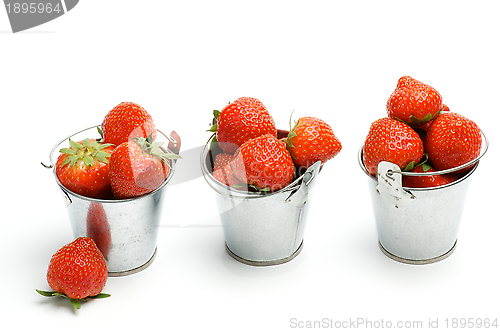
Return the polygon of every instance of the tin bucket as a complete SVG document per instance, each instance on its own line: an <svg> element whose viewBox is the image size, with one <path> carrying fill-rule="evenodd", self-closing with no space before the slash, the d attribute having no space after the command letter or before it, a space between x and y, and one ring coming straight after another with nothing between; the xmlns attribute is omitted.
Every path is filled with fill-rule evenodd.
<svg viewBox="0 0 500 332"><path fill-rule="evenodd" d="M201 154L201 165L203 176L212 189L216 192L216 201L225 238L226 250L231 257L245 264L256 266L267 266L281 264L289 261L296 257L301 251L303 246L303 236L311 197L311 193L317 178L321 165L319 161L310 167L299 177L283 189L272 193L250 192L229 187L216 180L212 175L213 163L217 154L222 152L216 143L211 145L213 135L204 147Z"/></svg>
<svg viewBox="0 0 500 332"><path fill-rule="evenodd" d="M146 269L153 261L156 254L158 229L167 185L172 178L175 170L175 161L171 161L171 170L168 176L160 186L152 192L142 196L126 199L96 199L82 196L67 189L61 184L56 174L53 159L54 152L59 150L71 137L74 141L86 138L90 138L96 133L92 129L96 130L97 125L75 133L65 138L55 145L49 155L51 165L41 164L47 168L53 168L54 177L61 190L66 206L74 237L88 236L92 237L105 257L109 276L123 276L133 274ZM174 131L177 140L167 136L162 131L156 131L169 140L169 149L178 153L177 149L180 145L180 140Z"/></svg>
<svg viewBox="0 0 500 332"><path fill-rule="evenodd" d="M368 177L368 184L377 230L380 250L388 257L399 262L417 265L427 264L437 262L450 256L456 248L457 236L470 180L472 175L479 165L479 159L486 153L488 146L488 140L482 131L483 145L482 151L478 157L461 166L442 171L420 173L404 172L395 164L383 161L378 166L377 178L370 175L363 163L363 145L359 148L358 157L358 163ZM457 180L447 185L425 188L412 188L402 187L402 176L435 175L449 173L464 169L473 166L467 173Z"/></svg>

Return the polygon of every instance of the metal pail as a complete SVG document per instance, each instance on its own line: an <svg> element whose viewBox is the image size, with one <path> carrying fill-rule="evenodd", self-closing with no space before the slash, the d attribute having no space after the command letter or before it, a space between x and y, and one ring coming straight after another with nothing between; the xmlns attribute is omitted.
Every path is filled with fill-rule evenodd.
<svg viewBox="0 0 500 332"><path fill-rule="evenodd" d="M368 183L381 251L392 259L403 263L419 265L433 263L446 258L452 254L456 246L459 227L471 177L479 165L479 160L485 153L488 147L487 138L482 131L483 141L482 151L478 157L462 166L443 171L421 173L403 172L397 165L387 162L381 162L378 167L377 178L369 174L363 163L363 146L358 150L358 163L368 177ZM402 187L402 176L436 175L454 172L472 166L468 172L457 180L449 184L437 187L421 188L412 188Z"/></svg>
<svg viewBox="0 0 500 332"><path fill-rule="evenodd" d="M319 161L310 167L299 177L283 189L272 193L252 192L234 189L219 182L212 176L213 162L217 154L221 152L217 144L211 144L213 135L208 141L201 153L201 165L203 176L212 189L216 192L216 201L224 234L227 252L235 259L248 265L261 266L275 265L287 262L296 257L302 249L304 232L311 197L311 193L318 176L321 165Z"/></svg>
<svg viewBox="0 0 500 332"><path fill-rule="evenodd" d="M67 189L61 184L56 174L53 159L53 153L65 144L70 137L76 142L81 134L82 138L92 138L97 131L90 131L98 126L94 126L77 132L67 137L54 146L49 156L51 164L46 168L52 168L56 181L60 188L65 202L74 237L88 236L93 238L106 259L109 276L121 276L133 274L143 270L152 263L156 254L157 238L165 194L167 185L173 176L175 169L175 161L171 161L171 171L167 178L159 187L149 194L129 199L96 199L82 196ZM181 144L157 129L157 131L170 141L170 146L176 147Z"/></svg>

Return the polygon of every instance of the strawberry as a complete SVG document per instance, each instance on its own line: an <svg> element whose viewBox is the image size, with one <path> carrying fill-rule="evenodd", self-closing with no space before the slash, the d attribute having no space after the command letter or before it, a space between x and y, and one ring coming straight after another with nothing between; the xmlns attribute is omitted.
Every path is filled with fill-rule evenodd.
<svg viewBox="0 0 500 332"><path fill-rule="evenodd" d="M104 199L112 198L109 177L109 167L108 160L114 148L111 144L102 144L92 139L86 139L79 142L75 142L69 139L70 148L64 148L60 150L61 153L58 158L56 164L56 173L59 180L64 187L80 195L93 198Z"/></svg>
<svg viewBox="0 0 500 332"><path fill-rule="evenodd" d="M295 168L291 157L286 149L286 145L283 141L279 141L274 135L267 134L249 140L242 144L236 152L233 160L230 164L236 177L242 181L247 183L261 190L268 191L273 191L281 189L289 184L293 180Z"/></svg>
<svg viewBox="0 0 500 332"><path fill-rule="evenodd" d="M222 168L231 162L233 158L233 155L228 153L220 153L216 155L214 163L214 167L213 170L215 171L220 168Z"/></svg>
<svg viewBox="0 0 500 332"><path fill-rule="evenodd" d="M231 165L227 164L225 166L214 169L213 176L220 182L229 186L236 188L243 189L241 188L246 188L246 183L243 182L236 178L233 171L232 170Z"/></svg>
<svg viewBox="0 0 500 332"><path fill-rule="evenodd" d="M113 144L117 146L134 138L146 138L151 135L153 139L156 139L157 131L153 120L150 114L142 107L136 103L128 102L122 102L106 114L101 126L104 142Z"/></svg>
<svg viewBox="0 0 500 332"><path fill-rule="evenodd" d="M439 114L443 107L442 98L438 91L432 87L408 76L404 76L399 79L396 88L389 98L386 106L388 115L390 118L402 121L413 127L419 127L436 118Z"/></svg>
<svg viewBox="0 0 500 332"><path fill-rule="evenodd" d="M216 138L219 145L224 152L230 153L234 153L239 146L248 140L266 134L270 134L276 137L277 133L274 121L265 106L258 99L249 97L242 97L237 99L233 102L225 106L220 112L214 110L214 119L212 128L208 130L216 133Z"/></svg>
<svg viewBox="0 0 500 332"><path fill-rule="evenodd" d="M436 175L422 176L403 176L403 187L422 188L435 187L451 183L457 180L458 176L452 172L447 174ZM427 163L416 167L411 172L421 173L430 172L435 172L435 169Z"/></svg>
<svg viewBox="0 0 500 332"><path fill-rule="evenodd" d="M290 131L286 140L287 148L291 155L294 163L299 168L307 168L318 161L324 163L337 155L343 147L340 142L329 125L324 121L314 117L303 117L298 120Z"/></svg>
<svg viewBox="0 0 500 332"><path fill-rule="evenodd" d="M376 175L379 162L384 161L391 162L397 165L403 170L411 170L421 159L423 155L423 143L418 134L409 126L399 121L388 118L382 118L372 123L364 144L363 151L363 162L368 171L372 175Z"/></svg>
<svg viewBox="0 0 500 332"><path fill-rule="evenodd" d="M422 140L424 139L425 135L430 127L434 120L431 120L423 125L413 129L419 129L422 133L423 131L423 135L421 135ZM447 105L443 104L443 107L440 113L438 114L442 114L450 111L449 107Z"/></svg>
<svg viewBox="0 0 500 332"><path fill-rule="evenodd" d="M37 290L38 293L45 296L61 296L70 298L74 308L80 309L80 300L84 301L89 298L101 298L110 296L101 292L105 286L108 276L106 264L103 256L92 239L88 237L80 237L59 249L52 257L49 264L47 274L47 282L54 292L50 292Z"/></svg>
<svg viewBox="0 0 500 332"><path fill-rule="evenodd" d="M125 142L116 147L111 156L110 165L110 179L112 191L115 198L122 199L140 196L151 192L160 186L170 173L170 163L169 159L175 159L180 157L171 153L167 153L162 150L160 142L152 142L150 135L148 139L140 138Z"/></svg>
<svg viewBox="0 0 500 332"><path fill-rule="evenodd" d="M424 142L424 146L430 161L437 170L443 170L460 166L478 157L481 151L482 139L479 127L472 121L463 116L452 112L442 114L435 119L429 128Z"/></svg>
<svg viewBox="0 0 500 332"><path fill-rule="evenodd" d="M106 258L111 248L111 235L110 226L108 222L107 217L102 204L98 202L91 202L87 213L87 217L86 221L87 225L87 236L92 238L103 255Z"/></svg>

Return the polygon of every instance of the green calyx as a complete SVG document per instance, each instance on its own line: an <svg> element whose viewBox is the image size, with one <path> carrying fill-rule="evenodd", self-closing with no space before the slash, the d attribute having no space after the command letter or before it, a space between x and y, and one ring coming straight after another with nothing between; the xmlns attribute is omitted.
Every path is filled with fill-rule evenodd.
<svg viewBox="0 0 500 332"><path fill-rule="evenodd" d="M261 188L260 188L253 184L247 184L247 187L252 189L256 192L265 192L263 193L269 192L271 191L269 187Z"/></svg>
<svg viewBox="0 0 500 332"><path fill-rule="evenodd" d="M408 172L421 165L425 173L427 171L432 167L428 164L428 154L426 153L424 153L422 159L417 163L415 163L415 161L410 162L403 170L403 171Z"/></svg>
<svg viewBox="0 0 500 332"><path fill-rule="evenodd" d="M415 162L413 161L409 163L403 170L404 171L411 171L415 166Z"/></svg>
<svg viewBox="0 0 500 332"><path fill-rule="evenodd" d="M165 151L162 146L165 142L156 142L152 139L152 134L146 138L140 137L142 138L134 138L133 141L138 144L141 149L143 153L148 154L161 159L165 161L178 159L182 157L177 154L173 153L169 153Z"/></svg>
<svg viewBox="0 0 500 332"><path fill-rule="evenodd" d="M110 297L110 294L102 293L99 294L94 296L90 296L85 298L79 299L70 298L65 294L53 291L44 291L36 289L37 292L41 295L47 297L52 297L59 296L70 299L71 303L75 309L80 309L81 307L81 303L87 301L87 299L98 299Z"/></svg>
<svg viewBox="0 0 500 332"><path fill-rule="evenodd" d="M408 125L412 126L413 127L418 127L423 125L437 118L441 112L442 109L440 109L433 115L430 113L429 113L421 119L418 118L412 115L409 116L409 121Z"/></svg>
<svg viewBox="0 0 500 332"><path fill-rule="evenodd" d="M293 128L292 127L292 117L295 110L293 110L290 116L289 121L289 133L287 137L284 141L285 141L287 147L294 148L296 147L291 143L291 139L297 136L296 132L295 131L298 125L299 125L299 121L295 121Z"/></svg>
<svg viewBox="0 0 500 332"><path fill-rule="evenodd" d="M112 155L105 151L101 151L105 148L114 145L109 143L103 144L96 141L91 140L87 138L82 141L82 144L69 139L70 148L62 148L59 152L69 155L65 160L61 166L68 164L73 167L77 161L83 161L87 167L93 166L95 160L97 159L107 164L108 162L108 158Z"/></svg>
<svg viewBox="0 0 500 332"><path fill-rule="evenodd" d="M217 119L221 111L215 110L213 112L214 117L212 121L210 129L206 130L209 132L216 132L217 130Z"/></svg>

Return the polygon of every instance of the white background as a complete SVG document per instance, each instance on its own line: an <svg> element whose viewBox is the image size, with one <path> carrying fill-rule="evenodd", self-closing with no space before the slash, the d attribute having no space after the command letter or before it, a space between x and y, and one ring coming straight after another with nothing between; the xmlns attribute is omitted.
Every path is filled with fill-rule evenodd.
<svg viewBox="0 0 500 332"><path fill-rule="evenodd" d="M346 321L362 318L375 322L422 321L425 328L430 320L439 319L439 326L445 328L445 318L500 318L499 299L498 238L500 231L498 212L499 94L500 25L496 1L368 1L161 1L85 0L59 19L17 34L11 32L6 12L0 8L0 99L2 138L1 242L0 316L3 323L43 331L68 324L80 331L85 323L116 331L131 328L177 331L292 331L292 320L303 321L323 320ZM168 188L167 205L162 218L156 259L148 269L132 276L108 279L105 290L112 297L86 303L76 312L67 301L41 298L34 289L48 289L45 274L52 253L73 239L64 205L52 173L41 166L55 142L76 130L100 123L107 112L123 100L140 103L154 117L157 127L165 131L175 129L183 138L183 151L204 145L213 109L221 109L228 101L243 96L258 97L268 108L279 128L287 129L290 113L295 110L294 117L312 115L329 122L344 146L340 154L325 166L314 192L302 253L288 264L260 269L236 262L225 252L223 235L212 191L202 178ZM376 230L367 189L367 180L357 163L357 153L371 122L385 115L385 104L399 77L408 75L436 87L451 110L462 114L477 122L490 138L490 148L472 178L455 252L446 260L426 266L410 266L390 260L378 249Z"/></svg>

